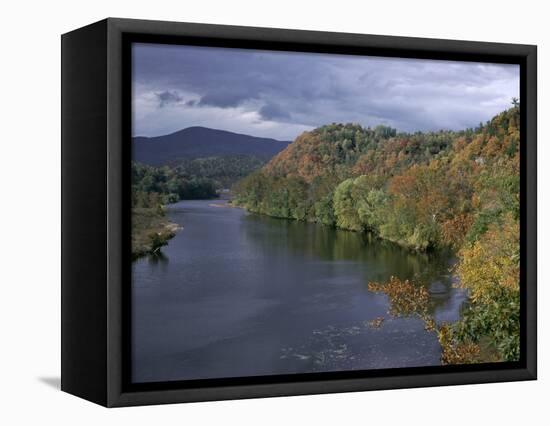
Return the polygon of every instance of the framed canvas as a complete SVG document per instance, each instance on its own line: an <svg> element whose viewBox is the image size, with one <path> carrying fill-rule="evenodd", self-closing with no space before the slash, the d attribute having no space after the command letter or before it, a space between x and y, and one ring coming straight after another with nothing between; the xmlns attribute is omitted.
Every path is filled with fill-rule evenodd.
<svg viewBox="0 0 550 426"><path fill-rule="evenodd" d="M62 36L62 390L106 406L122 406L536 379L536 46L118 19L109 18Z"/></svg>

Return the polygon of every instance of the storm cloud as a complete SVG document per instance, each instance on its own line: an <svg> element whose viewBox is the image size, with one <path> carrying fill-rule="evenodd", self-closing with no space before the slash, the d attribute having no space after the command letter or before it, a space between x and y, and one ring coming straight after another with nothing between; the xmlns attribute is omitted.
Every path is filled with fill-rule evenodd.
<svg viewBox="0 0 550 426"><path fill-rule="evenodd" d="M134 44L133 49L133 135L153 136L170 133L186 127L199 125L253 135L288 140L294 139L300 132L333 122L354 122L364 126L389 125L401 131L457 130L475 126L509 107L512 97L519 97L519 66L513 65L304 53L150 44Z"/></svg>
<svg viewBox="0 0 550 426"><path fill-rule="evenodd" d="M159 107L163 107L167 105L174 104L176 104L182 101L182 97L176 92L164 91L165 92L156 93L159 103Z"/></svg>

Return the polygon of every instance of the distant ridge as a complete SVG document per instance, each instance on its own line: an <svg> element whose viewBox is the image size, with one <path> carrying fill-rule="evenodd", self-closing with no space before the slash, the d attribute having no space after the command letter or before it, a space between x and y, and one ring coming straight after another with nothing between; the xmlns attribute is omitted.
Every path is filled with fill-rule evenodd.
<svg viewBox="0 0 550 426"><path fill-rule="evenodd" d="M265 159L269 159L287 147L291 142L240 134L227 131L196 126L184 129L168 135L153 137L133 137L133 160L145 164L157 166L173 163L179 159L234 155L250 155Z"/></svg>

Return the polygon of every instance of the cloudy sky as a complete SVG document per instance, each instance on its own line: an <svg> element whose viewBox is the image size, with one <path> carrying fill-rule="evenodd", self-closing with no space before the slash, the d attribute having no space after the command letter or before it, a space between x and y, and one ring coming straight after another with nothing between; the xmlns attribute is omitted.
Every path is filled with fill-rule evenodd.
<svg viewBox="0 0 550 426"><path fill-rule="evenodd" d="M133 49L133 136L154 136L167 134L191 126L202 126L283 140L292 140L303 131L334 122L354 122L364 126L389 125L403 131L450 129L457 130L475 126L510 106L511 97L519 97L519 65L509 65L337 55L149 44L134 44Z"/></svg>

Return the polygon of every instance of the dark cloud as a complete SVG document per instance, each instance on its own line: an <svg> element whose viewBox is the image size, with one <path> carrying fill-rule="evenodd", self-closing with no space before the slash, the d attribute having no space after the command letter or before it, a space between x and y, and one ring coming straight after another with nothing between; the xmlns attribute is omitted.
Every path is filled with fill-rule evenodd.
<svg viewBox="0 0 550 426"><path fill-rule="evenodd" d="M164 92L156 93L159 103L159 107L163 107L167 105L172 104L180 103L183 99L176 91L162 91Z"/></svg>
<svg viewBox="0 0 550 426"><path fill-rule="evenodd" d="M269 104L264 105L259 109L259 113L262 118L266 120L289 120L291 116L290 116L289 112L280 106L276 104L272 103L267 103Z"/></svg>
<svg viewBox="0 0 550 426"><path fill-rule="evenodd" d="M250 96L244 88L239 88L242 90L228 90L221 88L217 91L213 91L202 96L198 104L202 106L211 106L223 108L235 107L242 103L251 98Z"/></svg>
<svg viewBox="0 0 550 426"><path fill-rule="evenodd" d="M366 126L374 126L381 123L391 125L403 131L457 129L474 126L509 106L511 98L519 95L519 66L509 65L300 53L167 45L136 44L134 48L134 107L136 114L134 131L140 134L162 134L197 124L240 132L286 139L293 138L301 131L332 122L356 122ZM150 93L156 93L157 105L150 104ZM181 104L183 108L161 108L169 104Z"/></svg>

